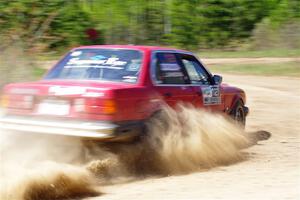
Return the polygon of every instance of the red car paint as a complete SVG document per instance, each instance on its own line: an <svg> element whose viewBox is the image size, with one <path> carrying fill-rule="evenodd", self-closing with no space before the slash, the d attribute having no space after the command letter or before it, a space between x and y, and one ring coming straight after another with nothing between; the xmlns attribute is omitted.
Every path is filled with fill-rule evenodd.
<svg viewBox="0 0 300 200"><path fill-rule="evenodd" d="M97 121L106 121L112 123L118 123L136 121L142 121L149 118L153 114L161 109L163 105L167 104L172 107L181 102L193 104L197 107L209 109L213 111L229 113L234 107L238 101L246 103L245 94L241 89L224 84L215 84L213 77L209 71L204 67L200 61L196 62L192 53L186 51L160 47L148 46L120 45L101 45L97 46L85 46L73 49L71 52L80 52L86 49L119 49L136 50L142 53L142 60L138 74L138 77L135 83L103 81L95 80L50 79L44 79L39 81L26 83L17 83L9 84L5 86L2 93L8 100L6 107L6 115L33 117L37 116L60 120L63 119L74 120ZM65 113L54 113L50 114L39 112L39 105L46 99L69 103L68 111ZM209 81L203 85L199 83L192 83L186 66L193 68L195 62L206 71ZM172 78L174 79L186 82L183 84L172 84ZM157 71L157 65L163 75L156 75ZM204 93L208 91L208 96L205 100ZM185 70L185 74L176 70ZM165 84L164 81L171 81L171 85L169 82ZM188 61L188 65L183 63ZM200 74L197 78L201 79Z"/></svg>

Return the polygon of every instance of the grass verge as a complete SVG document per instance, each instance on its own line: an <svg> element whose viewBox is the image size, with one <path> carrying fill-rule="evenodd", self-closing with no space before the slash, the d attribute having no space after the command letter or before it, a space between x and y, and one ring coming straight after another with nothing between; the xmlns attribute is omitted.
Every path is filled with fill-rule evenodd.
<svg viewBox="0 0 300 200"><path fill-rule="evenodd" d="M300 57L300 49L274 49L270 50L252 51L227 51L215 50L201 51L196 54L201 58L240 58L245 57L249 58L268 57Z"/></svg>
<svg viewBox="0 0 300 200"><path fill-rule="evenodd" d="M299 77L300 79L300 63L298 62L286 62L284 63L279 63L257 64L228 64L220 65L216 66L212 65L208 67L213 73L223 73L252 75L269 76L284 76Z"/></svg>

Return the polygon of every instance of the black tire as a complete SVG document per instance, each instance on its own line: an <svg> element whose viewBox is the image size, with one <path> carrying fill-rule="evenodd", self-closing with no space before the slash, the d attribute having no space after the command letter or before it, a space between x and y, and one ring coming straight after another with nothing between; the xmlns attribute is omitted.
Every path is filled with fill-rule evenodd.
<svg viewBox="0 0 300 200"><path fill-rule="evenodd" d="M238 101L235 106L230 115L231 115L231 116L236 123L243 128L245 128L246 122L246 114L244 109L244 105L242 101Z"/></svg>

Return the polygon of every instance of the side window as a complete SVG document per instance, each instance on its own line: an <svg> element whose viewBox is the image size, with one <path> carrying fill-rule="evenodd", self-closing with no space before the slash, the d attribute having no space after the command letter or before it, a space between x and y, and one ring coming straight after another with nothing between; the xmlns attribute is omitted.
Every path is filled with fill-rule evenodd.
<svg viewBox="0 0 300 200"><path fill-rule="evenodd" d="M198 62L196 58L190 55L181 55L181 60L186 70L188 75L191 82L191 84L200 84L209 85L210 83L209 75L199 62Z"/></svg>
<svg viewBox="0 0 300 200"><path fill-rule="evenodd" d="M156 78L156 82L159 84L185 84L188 82L188 78L184 71L184 70L181 65L180 65L176 56L176 54L172 53L157 53L156 56L156 61L157 59L155 72Z"/></svg>

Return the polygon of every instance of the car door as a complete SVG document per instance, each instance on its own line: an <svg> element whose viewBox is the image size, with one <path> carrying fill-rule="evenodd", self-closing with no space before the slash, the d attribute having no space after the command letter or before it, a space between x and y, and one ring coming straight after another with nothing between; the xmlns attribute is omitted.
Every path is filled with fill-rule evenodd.
<svg viewBox="0 0 300 200"><path fill-rule="evenodd" d="M152 58L152 74L153 84L154 89L162 95L165 101L169 106L174 107L177 103L182 102L189 102L193 101L194 95L194 89L189 85L190 81L189 81L187 73L178 58L176 52L168 51L161 51L153 53Z"/></svg>
<svg viewBox="0 0 300 200"><path fill-rule="evenodd" d="M194 105L198 107L203 107L211 110L218 111L224 111L224 99L223 90L221 85L214 84L213 80L211 75L205 68L193 55L189 54L180 53L178 56L182 65L183 65L189 77L190 83L194 91L195 96Z"/></svg>

